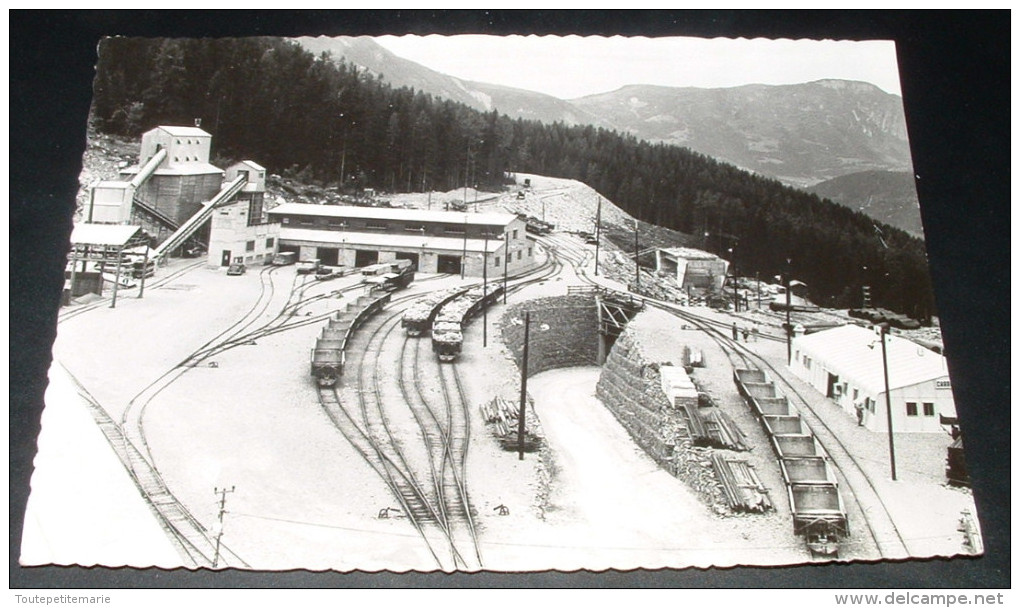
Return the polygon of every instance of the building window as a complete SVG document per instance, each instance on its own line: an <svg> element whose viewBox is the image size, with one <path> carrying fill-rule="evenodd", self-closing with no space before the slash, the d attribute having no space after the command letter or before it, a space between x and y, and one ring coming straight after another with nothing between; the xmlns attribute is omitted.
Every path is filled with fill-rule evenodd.
<svg viewBox="0 0 1020 608"><path fill-rule="evenodd" d="M251 240L246 242L246 252L250 252L255 250L255 240Z"/></svg>
<svg viewBox="0 0 1020 608"><path fill-rule="evenodd" d="M853 399L855 402L858 398L859 394L859 389L855 388L853 390Z"/></svg>
<svg viewBox="0 0 1020 608"><path fill-rule="evenodd" d="M290 218L285 217L283 218L282 219L282 224L289 224L290 222Z"/></svg>
<svg viewBox="0 0 1020 608"><path fill-rule="evenodd" d="M923 405L923 412L924 416L931 417L935 416L935 410L934 403L924 402Z"/></svg>
<svg viewBox="0 0 1020 608"><path fill-rule="evenodd" d="M267 238L266 241L266 249L272 249L274 246L275 242L275 238Z"/></svg>
<svg viewBox="0 0 1020 608"><path fill-rule="evenodd" d="M528 257L532 257L532 249L530 246L527 251L528 251Z"/></svg>
<svg viewBox="0 0 1020 608"><path fill-rule="evenodd" d="M366 223L366 230L387 230L387 225L385 222L377 220L368 220Z"/></svg>
<svg viewBox="0 0 1020 608"><path fill-rule="evenodd" d="M404 226L404 230L408 232L424 233L425 229L423 224L408 224Z"/></svg>
<svg viewBox="0 0 1020 608"><path fill-rule="evenodd" d="M444 228L444 232L448 234L454 234L461 235L465 234L465 229L463 226L455 225L445 225Z"/></svg>
<svg viewBox="0 0 1020 608"><path fill-rule="evenodd" d="M523 251L518 251L517 254L517 259L520 261L522 258Z"/></svg>
<svg viewBox="0 0 1020 608"><path fill-rule="evenodd" d="M513 230L512 238L515 240L519 239L518 238L518 230L514 229L516 230Z"/></svg>
<svg viewBox="0 0 1020 608"><path fill-rule="evenodd" d="M917 416L918 412L917 403L915 402L906 402L906 416Z"/></svg>
<svg viewBox="0 0 1020 608"><path fill-rule="evenodd" d="M500 264L500 257L494 257L494 267L498 267Z"/></svg>
<svg viewBox="0 0 1020 608"><path fill-rule="evenodd" d="M875 411L875 402L872 398L867 398L866 401L866 406L868 410L872 413L876 412Z"/></svg>

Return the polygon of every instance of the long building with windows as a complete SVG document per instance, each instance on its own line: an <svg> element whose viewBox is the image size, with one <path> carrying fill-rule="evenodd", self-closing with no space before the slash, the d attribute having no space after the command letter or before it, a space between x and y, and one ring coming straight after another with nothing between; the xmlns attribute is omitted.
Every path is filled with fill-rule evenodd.
<svg viewBox="0 0 1020 608"><path fill-rule="evenodd" d="M854 325L847 325L795 338L792 342L792 359L789 369L831 399L849 415L858 420L860 425L877 432L887 432L889 416L886 411L886 368L888 372L888 386L893 432L948 432L946 427L956 421L956 410L945 358L913 342L897 336L886 335L886 353L883 359L881 337L873 331Z"/></svg>
<svg viewBox="0 0 1020 608"><path fill-rule="evenodd" d="M524 221L510 213L474 213L374 207L341 206L286 203L268 211L268 221L279 224L278 252L294 251L302 260L319 259L323 265L357 267L400 259L410 260L419 272L461 274L480 278L486 271L489 277L501 276L504 271L512 275L537 264L535 243L527 238Z"/></svg>

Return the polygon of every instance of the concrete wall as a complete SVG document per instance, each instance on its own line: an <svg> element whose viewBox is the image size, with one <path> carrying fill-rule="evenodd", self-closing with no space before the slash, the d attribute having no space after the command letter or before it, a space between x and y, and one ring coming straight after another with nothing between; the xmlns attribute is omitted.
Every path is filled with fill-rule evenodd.
<svg viewBox="0 0 1020 608"><path fill-rule="evenodd" d="M280 224L259 224L252 226L247 225L248 206L246 202L240 202L214 210L211 220L208 255L208 264L212 266L223 266L223 251L230 251L230 262L239 258L246 264L256 264L264 261L268 257L272 257L278 249ZM248 251L248 243L253 241L254 248ZM268 244L268 239L272 239L272 245Z"/></svg>

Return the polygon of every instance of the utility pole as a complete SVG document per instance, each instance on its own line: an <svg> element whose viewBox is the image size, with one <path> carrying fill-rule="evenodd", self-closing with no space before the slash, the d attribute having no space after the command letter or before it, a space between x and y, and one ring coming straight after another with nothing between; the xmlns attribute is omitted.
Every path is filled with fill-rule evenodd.
<svg viewBox="0 0 1020 608"><path fill-rule="evenodd" d="M121 247L117 249L117 255L116 262L117 260L116 276L112 296L112 300L110 308L115 308L117 298L118 288L120 283L121 273L121 269L123 260L122 256L123 248ZM107 255L104 251L104 257Z"/></svg>
<svg viewBox="0 0 1020 608"><path fill-rule="evenodd" d="M882 345L882 354L885 389L885 395L890 456L891 476L893 481L897 481L894 446L893 425L893 418L892 413L886 345L886 337L889 332L889 326L886 322L879 325Z"/></svg>
<svg viewBox="0 0 1020 608"><path fill-rule="evenodd" d="M738 313L740 309L739 304L739 288L738 273L734 255L733 274L734 304L734 311Z"/></svg>
<svg viewBox="0 0 1020 608"><path fill-rule="evenodd" d="M488 232L488 226L486 226L484 236L484 245L482 257L483 265L483 299L488 295L487 286L487 254ZM487 315L488 303L482 306L483 310L483 347L487 347Z"/></svg>
<svg viewBox="0 0 1020 608"><path fill-rule="evenodd" d="M223 519L226 511L225 508L226 494L235 492L235 486L231 486L229 490L225 488L215 488L213 492L220 495L220 501L218 517L219 529L217 533L214 558L213 567L217 567L220 553L221 541L223 533Z"/></svg>
<svg viewBox="0 0 1020 608"><path fill-rule="evenodd" d="M466 211L462 213L464 213L464 228L463 247L461 269L461 279L463 280L465 277L465 269L467 261L467 239L468 223L468 219Z"/></svg>
<svg viewBox="0 0 1020 608"><path fill-rule="evenodd" d="M518 444L519 460L523 460L524 456L524 443L525 423L527 384L528 352L529 344L530 311L526 311L525 328L521 372L521 387L518 426Z"/></svg>
<svg viewBox="0 0 1020 608"><path fill-rule="evenodd" d="M639 227L638 220L635 216L634 223L634 248L635 270L635 284L636 286L635 291L639 291L640 287L639 247L638 234Z"/></svg>
<svg viewBox="0 0 1020 608"><path fill-rule="evenodd" d="M596 244L595 261L595 268L594 272L595 276L598 276L599 262L600 238L601 212L601 197L599 197L597 209L595 231Z"/></svg>
<svg viewBox="0 0 1020 608"><path fill-rule="evenodd" d="M787 267L784 276L784 280L786 295L786 319L787 357L788 365L792 365L792 337L791 314L791 279L790 275L791 271L791 259L787 257Z"/></svg>
<svg viewBox="0 0 1020 608"><path fill-rule="evenodd" d="M142 268L141 279L138 297L140 300L143 296L145 284L145 281L147 274L148 257L149 249L149 242L147 238L145 246L144 258Z"/></svg>
<svg viewBox="0 0 1020 608"><path fill-rule="evenodd" d="M504 232L504 262L503 285L503 304L507 304L507 294L508 264L510 253L510 232Z"/></svg>

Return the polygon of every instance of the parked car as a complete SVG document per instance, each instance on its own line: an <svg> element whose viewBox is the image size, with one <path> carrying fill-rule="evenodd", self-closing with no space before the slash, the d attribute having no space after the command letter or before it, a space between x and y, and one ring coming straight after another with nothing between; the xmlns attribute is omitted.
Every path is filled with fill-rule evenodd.
<svg viewBox="0 0 1020 608"><path fill-rule="evenodd" d="M236 276L245 274L246 270L246 266L242 263L233 263L228 267L227 274L229 276Z"/></svg>

